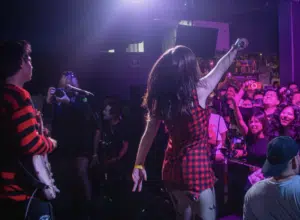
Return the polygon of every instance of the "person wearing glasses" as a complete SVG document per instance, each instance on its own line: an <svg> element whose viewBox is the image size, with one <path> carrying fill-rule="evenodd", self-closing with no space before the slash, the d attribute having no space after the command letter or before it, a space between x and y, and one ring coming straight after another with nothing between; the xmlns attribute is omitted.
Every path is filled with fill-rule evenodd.
<svg viewBox="0 0 300 220"><path fill-rule="evenodd" d="M72 71L67 71L62 73L59 83L57 88L49 87L46 102L52 106L52 112L51 135L57 139L61 149L54 154L49 158L53 167L53 171L57 184L61 191L60 196L54 205L57 206L58 215L62 214L68 216L76 210L79 214L84 216L88 215L91 197L91 185L88 176L89 159L91 158L93 147L93 135L96 130L96 125L89 101L89 97L84 93L78 92L80 87L78 79Z"/></svg>

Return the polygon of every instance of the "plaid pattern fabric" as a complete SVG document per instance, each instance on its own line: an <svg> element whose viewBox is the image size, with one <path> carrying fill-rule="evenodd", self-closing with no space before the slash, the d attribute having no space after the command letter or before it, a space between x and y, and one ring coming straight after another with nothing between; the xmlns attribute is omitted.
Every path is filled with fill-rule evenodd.
<svg viewBox="0 0 300 220"><path fill-rule="evenodd" d="M189 117L184 117L174 120L174 122L165 122L166 125L169 131L169 137L168 146L165 153L165 158L163 164L163 179L167 187L176 188L187 191L197 196L204 190L213 187L216 180L211 165L210 156L210 148L208 142L208 126L210 113L209 113L208 109L203 109L199 104L196 90L193 93L193 104L192 115Z"/></svg>

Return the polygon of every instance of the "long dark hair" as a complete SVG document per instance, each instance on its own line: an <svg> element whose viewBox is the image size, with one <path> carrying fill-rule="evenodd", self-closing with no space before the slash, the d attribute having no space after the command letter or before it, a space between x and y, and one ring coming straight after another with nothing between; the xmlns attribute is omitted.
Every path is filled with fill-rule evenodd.
<svg viewBox="0 0 300 220"><path fill-rule="evenodd" d="M248 125L250 125L251 118L254 117L262 124L263 129L262 131L265 136L269 135L268 134L268 122L267 117L264 111L261 109L257 107L255 109L254 107L248 121ZM250 132L248 132L248 136L251 136L253 140L254 139L255 139L254 135Z"/></svg>
<svg viewBox="0 0 300 220"><path fill-rule="evenodd" d="M199 81L201 73L195 54L188 48L184 46L177 46L165 52L155 63L149 75L147 87L147 91L144 97L143 106L147 108L150 114L150 116L164 120L168 120L181 115L190 115L193 97L192 93L196 88L196 86Z"/></svg>
<svg viewBox="0 0 300 220"><path fill-rule="evenodd" d="M298 106L285 104L281 104L275 112L271 120L271 122L269 128L269 138L270 140L278 136L283 135L287 135L298 141L300 140L300 109ZM292 107L294 111L294 114L295 118L289 127L289 129L288 134L284 134L284 128L281 124L280 120L280 116L281 112L287 107Z"/></svg>

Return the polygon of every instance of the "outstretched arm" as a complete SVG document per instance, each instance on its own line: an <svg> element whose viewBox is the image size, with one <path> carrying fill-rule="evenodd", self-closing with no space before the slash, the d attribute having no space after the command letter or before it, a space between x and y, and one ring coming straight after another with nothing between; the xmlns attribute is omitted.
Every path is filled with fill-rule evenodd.
<svg viewBox="0 0 300 220"><path fill-rule="evenodd" d="M233 62L237 54L238 50L245 49L243 48L247 47L248 43L246 39L238 39L231 49L219 60L215 67L211 70L209 74L208 74L202 78L200 80L198 84L197 91L198 96L200 105L204 108L206 103L207 98L217 85L222 77L223 75Z"/></svg>

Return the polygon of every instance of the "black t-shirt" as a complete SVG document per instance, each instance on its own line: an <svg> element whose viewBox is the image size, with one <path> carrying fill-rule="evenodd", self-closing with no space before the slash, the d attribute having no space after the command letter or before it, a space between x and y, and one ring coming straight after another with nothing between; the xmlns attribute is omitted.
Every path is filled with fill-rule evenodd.
<svg viewBox="0 0 300 220"><path fill-rule="evenodd" d="M70 98L70 104L54 103L52 106L52 129L51 134L53 138L57 140L60 146L58 149L61 151L68 152L68 153L73 152L73 153L81 151L92 151L93 145L93 139L94 133L97 128L97 121L95 118L87 97L78 95L67 94Z"/></svg>
<svg viewBox="0 0 300 220"><path fill-rule="evenodd" d="M128 140L128 129L123 122L124 121L120 121L120 122L114 125L110 125L108 122L104 122L102 130L102 148L101 152L103 155L104 159L109 159L118 157L121 150L123 146L123 142Z"/></svg>
<svg viewBox="0 0 300 220"><path fill-rule="evenodd" d="M257 139L255 142L249 135L247 138L247 149L248 153L247 158L248 163L255 166L262 167L266 159L267 147L268 143L268 139L266 138Z"/></svg>

